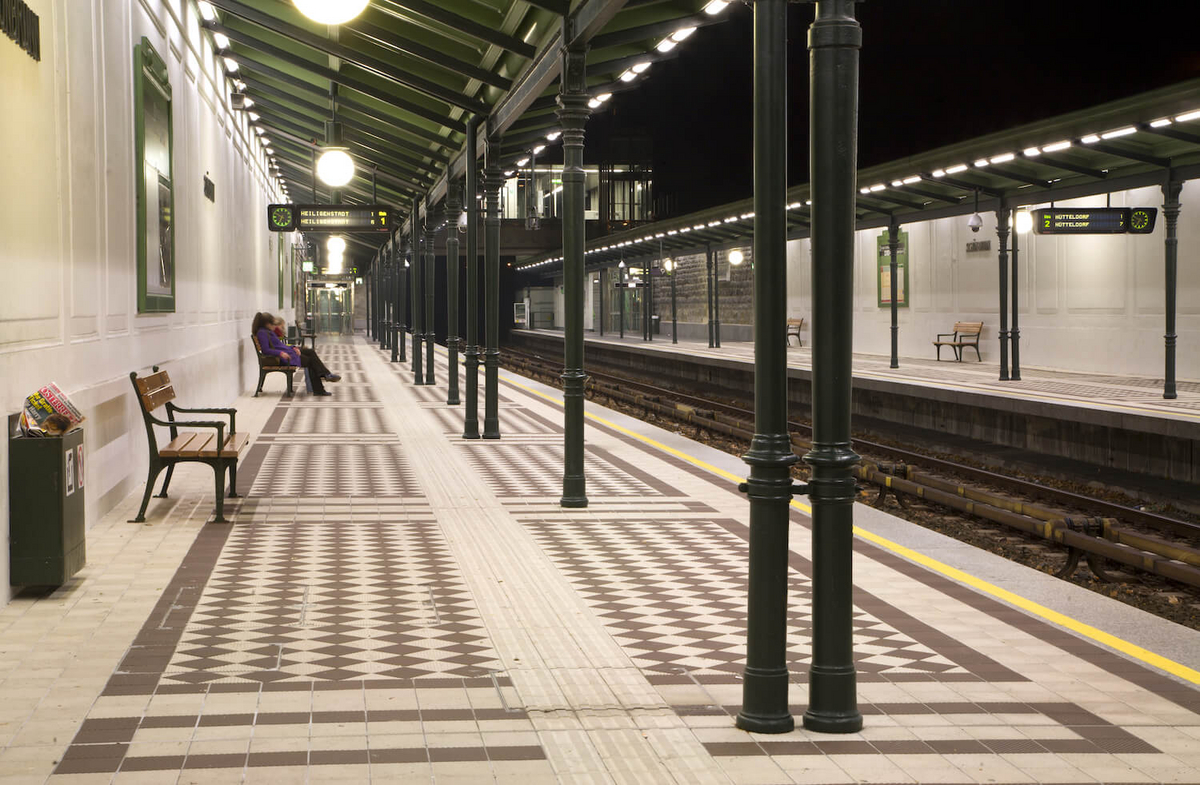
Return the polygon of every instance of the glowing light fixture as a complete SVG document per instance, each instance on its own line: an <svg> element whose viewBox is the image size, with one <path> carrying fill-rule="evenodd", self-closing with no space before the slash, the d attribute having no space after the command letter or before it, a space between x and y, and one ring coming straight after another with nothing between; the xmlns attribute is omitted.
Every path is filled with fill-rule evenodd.
<svg viewBox="0 0 1200 785"><path fill-rule="evenodd" d="M877 184L870 186L869 191L874 192L883 190L887 187L883 184Z"/></svg>
<svg viewBox="0 0 1200 785"><path fill-rule="evenodd" d="M232 72L238 72L239 65L236 60L235 60L227 56L222 58L227 71Z"/></svg>
<svg viewBox="0 0 1200 785"><path fill-rule="evenodd" d="M1151 122L1150 125L1153 128L1157 128L1166 126L1170 125L1172 121L1168 118L1162 118Z"/></svg>
<svg viewBox="0 0 1200 785"><path fill-rule="evenodd" d="M1106 140L1132 134L1136 132L1138 128L1132 126L1122 128L1113 130L1101 134L1101 138Z"/></svg>
<svg viewBox="0 0 1200 785"><path fill-rule="evenodd" d="M673 271L675 264L671 258L667 258L662 261L662 266L665 271L669 273Z"/></svg>
<svg viewBox="0 0 1200 785"><path fill-rule="evenodd" d="M1015 221L1015 229L1020 234L1027 234L1032 228L1033 222L1032 217L1028 211L1017 211Z"/></svg>
<svg viewBox="0 0 1200 785"><path fill-rule="evenodd" d="M738 266L742 264L744 260L744 255L742 251L735 249L729 253L728 258L729 263L733 266Z"/></svg>
<svg viewBox="0 0 1200 785"><path fill-rule="evenodd" d="M229 49L231 45L229 38L224 34L219 32L213 33L213 38L219 50Z"/></svg>
<svg viewBox="0 0 1200 785"><path fill-rule="evenodd" d="M1186 122L1198 119L1200 119L1200 110L1196 110L1175 117L1175 122Z"/></svg>
<svg viewBox="0 0 1200 785"><path fill-rule="evenodd" d="M514 173L514 170L505 170L503 174L507 178L512 177Z"/></svg>
<svg viewBox="0 0 1200 785"><path fill-rule="evenodd" d="M619 76L620 81L628 83L634 80L638 76L635 72L631 70L627 70Z"/></svg>
<svg viewBox="0 0 1200 785"><path fill-rule="evenodd" d="M714 16L724 10L729 4L729 0L711 0L708 4L704 6L704 12L710 16Z"/></svg>
<svg viewBox="0 0 1200 785"><path fill-rule="evenodd" d="M990 158L990 163L997 164L1008 162L1014 160L1016 154L1010 153L1007 153Z"/></svg>
<svg viewBox="0 0 1200 785"><path fill-rule="evenodd" d="M535 155L539 154L545 150L545 145L538 145L533 148L533 154Z"/></svg>
<svg viewBox="0 0 1200 785"><path fill-rule="evenodd" d="M921 176L910 176L902 180L903 184L914 184L921 181Z"/></svg>
<svg viewBox="0 0 1200 785"><path fill-rule="evenodd" d="M328 25L339 25L357 17L367 6L370 0L293 0L294 4L304 15L317 22Z"/></svg>
<svg viewBox="0 0 1200 785"><path fill-rule="evenodd" d="M516 165L519 167L525 166L529 161L529 157L524 157L516 161Z"/></svg>
<svg viewBox="0 0 1200 785"><path fill-rule="evenodd" d="M1100 137L1095 134L1090 134L1082 137L1080 141L1085 144L1093 144L1100 141Z"/></svg>
<svg viewBox="0 0 1200 785"><path fill-rule="evenodd" d="M204 21L214 21L217 17L215 10L210 4L204 0L200 0L198 3L198 7L200 14Z"/></svg>
<svg viewBox="0 0 1200 785"><path fill-rule="evenodd" d="M932 176L936 178L941 178L946 175L946 171L943 169L937 169L932 172Z"/></svg>
<svg viewBox="0 0 1200 785"><path fill-rule="evenodd" d="M693 26L683 28L672 33L670 37L673 40L677 42L681 42L685 40L695 32L697 28Z"/></svg>
<svg viewBox="0 0 1200 785"><path fill-rule="evenodd" d="M322 182L332 187L337 187L347 184L355 174L355 163L345 148L333 147L326 147L317 162L317 175Z"/></svg>
<svg viewBox="0 0 1200 785"><path fill-rule="evenodd" d="M671 51L678 43L670 38L666 38L659 42L656 48L658 51L663 53Z"/></svg>
<svg viewBox="0 0 1200 785"><path fill-rule="evenodd" d="M556 130L556 131L551 132L546 135L546 139L549 141L556 141L561 135L561 131Z"/></svg>
<svg viewBox="0 0 1200 785"><path fill-rule="evenodd" d="M596 100L603 104L612 98L612 92L606 92L600 94L596 96Z"/></svg>
<svg viewBox="0 0 1200 785"><path fill-rule="evenodd" d="M1036 147L1031 147L1023 150L1023 155L1027 157L1033 157L1041 154L1041 151Z"/></svg>
<svg viewBox="0 0 1200 785"><path fill-rule="evenodd" d="M989 163L988 159L979 159L974 162L974 166L980 168L986 167Z"/></svg>
<svg viewBox="0 0 1200 785"><path fill-rule="evenodd" d="M594 98L589 100L588 104L589 108L598 108L602 103L598 100Z"/></svg>
<svg viewBox="0 0 1200 785"><path fill-rule="evenodd" d="M646 71L652 64L650 61L644 61L636 64L632 66L631 70L636 74L640 74Z"/></svg>
<svg viewBox="0 0 1200 785"><path fill-rule="evenodd" d="M962 172L967 170L968 166L965 164L960 164L945 168L945 174L954 174Z"/></svg>
<svg viewBox="0 0 1200 785"><path fill-rule="evenodd" d="M345 239L337 235L335 235L328 238L327 243L327 250L335 254L343 254L347 246Z"/></svg>
<svg viewBox="0 0 1200 785"><path fill-rule="evenodd" d="M1052 144L1043 146L1041 151L1044 153L1050 153L1060 151L1068 148L1072 145L1068 139L1063 141L1057 142Z"/></svg>

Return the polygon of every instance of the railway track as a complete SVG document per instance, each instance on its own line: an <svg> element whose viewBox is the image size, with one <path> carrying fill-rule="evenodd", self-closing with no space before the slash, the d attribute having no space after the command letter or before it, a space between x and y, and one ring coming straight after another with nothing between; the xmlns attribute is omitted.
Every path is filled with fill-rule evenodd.
<svg viewBox="0 0 1200 785"><path fill-rule="evenodd" d="M905 508L908 497L915 497L1067 547L1067 560L1058 575L1068 578L1083 559L1101 581L1114 581L1107 564L1113 562L1200 589L1200 551L1185 541L1200 541L1200 525L1159 514L875 441L855 437L852 447L865 458L855 470L859 479L879 488L878 507L889 493ZM635 379L589 370L588 391L746 443L753 437L753 411L729 402L709 399ZM516 370L557 381L562 360L505 347L501 362ZM789 420L789 429L793 445L798 451L808 450L811 427L808 423Z"/></svg>

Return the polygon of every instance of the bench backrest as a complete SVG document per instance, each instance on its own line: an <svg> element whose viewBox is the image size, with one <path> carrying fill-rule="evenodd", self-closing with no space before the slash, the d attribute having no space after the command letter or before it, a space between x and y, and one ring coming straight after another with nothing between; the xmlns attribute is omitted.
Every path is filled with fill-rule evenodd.
<svg viewBox="0 0 1200 785"><path fill-rule="evenodd" d="M174 400L176 396L167 372L160 371L138 379L135 371L131 376L140 404L144 413L148 414L169 401Z"/></svg>
<svg viewBox="0 0 1200 785"><path fill-rule="evenodd" d="M981 333L983 324L982 322L956 322L954 326L954 332L962 336L973 335L978 335Z"/></svg>

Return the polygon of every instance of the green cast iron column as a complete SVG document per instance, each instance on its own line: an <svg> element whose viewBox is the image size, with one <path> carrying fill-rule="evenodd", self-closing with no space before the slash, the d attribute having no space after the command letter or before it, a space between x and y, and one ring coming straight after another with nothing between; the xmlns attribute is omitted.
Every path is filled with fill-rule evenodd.
<svg viewBox="0 0 1200 785"><path fill-rule="evenodd" d="M374 281L378 266L378 258L373 260L369 275L365 278L366 290L367 319L366 334L367 339L371 339L372 335L374 314L372 300L375 295L374 286Z"/></svg>
<svg viewBox="0 0 1200 785"><path fill-rule="evenodd" d="M619 337L623 340L624 336L625 322L626 289L625 284L626 267L623 259L618 266L618 276L619 286L617 289L619 298Z"/></svg>
<svg viewBox="0 0 1200 785"><path fill-rule="evenodd" d="M399 252L396 264L397 284L395 299L398 325L397 338L399 353L398 362L406 362L407 321L406 294L406 279L408 272L408 256L404 246L404 239L400 232L397 232L395 242L399 243Z"/></svg>
<svg viewBox="0 0 1200 785"><path fill-rule="evenodd" d="M460 186L456 182L449 185L447 193L446 244L447 326L446 344L448 352L448 386L447 405L459 405L458 366L458 313L459 291L458 275L460 259L459 254L459 216L461 211L460 198Z"/></svg>
<svg viewBox="0 0 1200 785"><path fill-rule="evenodd" d="M467 267L466 284L466 342L464 356L466 394L463 439L480 439L478 415L478 369L479 361L477 320L478 310L478 177L477 132L481 119L480 115L473 115L467 125L465 181L466 185L465 204L467 215L466 260Z"/></svg>
<svg viewBox="0 0 1200 785"><path fill-rule="evenodd" d="M714 303L713 298L714 279L713 270L713 256L711 244L706 244L705 248L706 260L705 274L706 280L708 343L708 348L715 348L715 337L713 315L713 307Z"/></svg>
<svg viewBox="0 0 1200 785"><path fill-rule="evenodd" d="M1011 243L1011 311L1012 315L1009 335L1011 348L1011 363L1010 380L1021 380L1019 357L1019 342L1020 334L1018 309L1019 305L1018 278L1019 259L1018 254L1018 232L1016 228L1016 211L1013 216Z"/></svg>
<svg viewBox="0 0 1200 785"><path fill-rule="evenodd" d="M1172 170L1168 168L1165 179L1161 187L1164 197L1163 211L1165 223L1165 344L1164 399L1177 399L1176 382L1176 311L1178 264L1177 257L1178 249L1177 222L1181 207L1179 200L1183 181L1174 179Z"/></svg>
<svg viewBox="0 0 1200 785"><path fill-rule="evenodd" d="M485 150L486 163L484 183L486 205L485 232L485 328L486 343L484 359L485 377L484 439L500 439L498 419L498 375L499 355L498 342L499 320L499 265L500 213L499 192L503 182L499 161L500 151L499 140L488 139Z"/></svg>
<svg viewBox="0 0 1200 785"><path fill-rule="evenodd" d="M378 327L375 336L379 343L379 348L382 350L387 348L386 340L387 336L386 323L387 325L387 317L383 306L386 301L382 294L386 288L387 272L384 262L384 257L381 252L377 260L379 264L379 284L377 288L377 309L379 316Z"/></svg>
<svg viewBox="0 0 1200 785"><path fill-rule="evenodd" d="M742 457L751 468L746 488L750 506L750 519L746 662L743 687L743 706L735 722L740 729L765 733L787 733L795 728L788 706L787 627L789 506L793 494L790 468L798 459L791 448L787 427L786 350L784 325L786 318L786 117L787 95L786 64L787 0L755 0L754 11L754 246L755 432L748 452Z"/></svg>
<svg viewBox="0 0 1200 785"><path fill-rule="evenodd" d="M898 264L897 259L899 240L899 223L893 214L889 221L889 228L888 243L890 258L890 307L891 329L891 347L890 368L899 368L898 357L898 280Z"/></svg>
<svg viewBox="0 0 1200 785"><path fill-rule="evenodd" d="M719 309L719 260L715 253L713 256L713 280L712 284L713 298L713 329L715 344L715 348L721 348L721 343Z"/></svg>
<svg viewBox="0 0 1200 785"><path fill-rule="evenodd" d="M423 385L422 340L422 299L420 295L421 279L421 271L423 263L423 254L419 207L419 199L413 198L413 222L412 226L413 252L411 286L411 301L413 325L412 356L414 379L414 385Z"/></svg>
<svg viewBox="0 0 1200 785"><path fill-rule="evenodd" d="M564 289L564 370L562 374L564 406L564 458L563 491L560 501L561 507L580 508L588 505L584 472L584 334L583 324L585 263L585 222L584 218L585 176L583 168L584 130L589 113L585 69L586 47L564 47L562 53L562 73L556 113L561 125L564 162L562 174L564 207L562 220ZM564 40L570 40L568 24L564 22Z"/></svg>
<svg viewBox="0 0 1200 785"><path fill-rule="evenodd" d="M403 344L404 335L403 326L399 317L399 297L403 255L399 246L399 238L393 237L388 246L391 261L392 277L387 295L392 315L391 344L391 362L397 362L399 358L399 349Z"/></svg>
<svg viewBox="0 0 1200 785"><path fill-rule="evenodd" d="M809 704L802 721L806 730L837 733L856 732L863 726L856 702L856 674L853 660L852 535L855 482L850 468L860 460L851 447L851 372L858 93L858 52L861 47L861 29L854 16L854 0L816 0L816 16L809 33L810 65L810 157L812 216L812 449L803 459L812 467L809 494L812 511L813 601Z"/></svg>
<svg viewBox="0 0 1200 785"><path fill-rule="evenodd" d="M1009 380L1008 343L1009 334L1008 327L1008 246L1010 212L1005 199L1000 197L996 213L997 226L996 230L999 244L998 258L999 272L999 318L1000 380ZM959 358L963 357L959 348Z"/></svg>
<svg viewBox="0 0 1200 785"><path fill-rule="evenodd" d="M672 270L670 271L671 281L671 298L672 320L672 344L677 344L677 305L676 274L678 271L679 262L675 259L672 263Z"/></svg>
<svg viewBox="0 0 1200 785"><path fill-rule="evenodd" d="M435 336L434 321L435 279L436 271L435 267L436 255L434 247L436 226L432 205L426 200L425 251L425 291L424 332L426 356L425 385L435 385L435 360L434 343Z"/></svg>

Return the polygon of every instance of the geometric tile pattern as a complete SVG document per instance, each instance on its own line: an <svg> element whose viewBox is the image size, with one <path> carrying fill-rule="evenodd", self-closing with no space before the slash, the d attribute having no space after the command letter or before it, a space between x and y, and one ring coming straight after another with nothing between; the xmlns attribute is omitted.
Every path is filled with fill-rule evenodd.
<svg viewBox="0 0 1200 785"><path fill-rule="evenodd" d="M352 435L350 434L378 434L387 432L382 417L382 410L378 408L354 407L288 407L279 429L278 433L324 434ZM344 385L339 389L345 389Z"/></svg>
<svg viewBox="0 0 1200 785"><path fill-rule="evenodd" d="M633 511L625 518L569 521L522 520L527 528L643 670L656 674L701 673L741 674L745 663L747 555L746 542L711 519L640 517ZM859 677L868 680L918 674L924 679L932 675L967 674L967 670L857 607L853 619L854 648ZM809 577L790 570L788 610L789 671L804 675L810 662L811 590Z"/></svg>
<svg viewBox="0 0 1200 785"><path fill-rule="evenodd" d="M485 631L447 546L433 518L410 512L402 521L353 521L326 514L304 519L302 510L294 521L258 521L234 527L166 670L165 679L177 682L381 679L407 679L428 676L476 677L498 668Z"/></svg>
<svg viewBox="0 0 1200 785"><path fill-rule="evenodd" d="M473 465L498 497L560 496L562 492L562 477L564 453L562 444L480 444L467 441L461 443ZM590 451L584 466L588 498L643 498L664 495L661 491Z"/></svg>
<svg viewBox="0 0 1200 785"><path fill-rule="evenodd" d="M289 444L276 442L267 447L265 457L249 493L250 497L318 497L325 496L380 497L415 496L421 493L399 444Z"/></svg>

